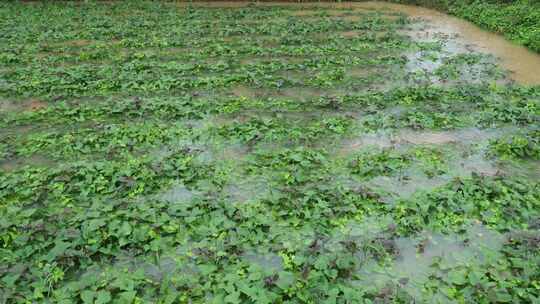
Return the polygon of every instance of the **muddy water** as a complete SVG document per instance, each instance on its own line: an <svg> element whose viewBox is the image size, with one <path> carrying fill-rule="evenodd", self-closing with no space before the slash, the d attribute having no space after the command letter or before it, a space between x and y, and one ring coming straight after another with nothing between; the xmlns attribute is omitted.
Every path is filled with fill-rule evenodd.
<svg viewBox="0 0 540 304"><path fill-rule="evenodd" d="M197 194L187 189L185 185L180 182L175 184L168 190L161 195L161 199L167 202L175 204L185 204L190 202Z"/></svg>
<svg viewBox="0 0 540 304"><path fill-rule="evenodd" d="M190 5L210 7L228 7L259 6L296 6L300 8L316 8L320 7L332 9L347 9L349 13L353 11L382 10L388 13L402 13L414 18L425 20L427 26L422 29L423 39L432 38L436 35L443 35L452 37L459 46L452 47L459 51L466 52L475 51L493 55L497 57L501 66L511 72L511 78L519 83L529 85L540 85L540 56L526 48L510 42L500 35L486 31L467 21L430 9L415 6L394 4L378 1L374 1L358 3L345 2L337 3L302 3L280 2L220 2L199 2L195 4L188 4L184 3L179 5ZM413 39L418 37L418 31L409 32ZM308 11L303 10L303 15L309 15Z"/></svg>
<svg viewBox="0 0 540 304"><path fill-rule="evenodd" d="M379 6L384 7L404 13L412 18L420 18L426 21L428 26L422 30L427 37L441 34L450 37L454 37L458 44L462 46L461 50L464 52L469 51L476 51L493 55L499 58L499 64L512 73L511 78L522 84L527 84L531 85L540 84L540 56L524 47L508 41L503 36L486 31L467 21L441 13L437 11L420 7L392 4L382 4L378 2L370 2L365 5Z"/></svg>
<svg viewBox="0 0 540 304"><path fill-rule="evenodd" d="M365 264L359 270L360 280L356 283L360 285L365 284L375 285L381 288L399 279L400 288L421 303L448 303L447 298L441 293L434 297L441 298L436 301L432 299L426 300L422 291L426 283L439 271L437 265L443 265L444 269L458 268L463 265L490 265L502 256L498 251L502 246L506 237L479 224L474 224L461 235L445 235L424 231L414 238L400 238L394 240L398 255L391 268L383 268L372 260Z"/></svg>
<svg viewBox="0 0 540 304"><path fill-rule="evenodd" d="M19 101L9 100L0 100L0 115L2 112L25 111L37 111L43 109L47 107L47 103L43 101L36 99L32 99Z"/></svg>
<svg viewBox="0 0 540 304"><path fill-rule="evenodd" d="M395 260L388 264L382 264L373 260L371 256L361 249L355 254L361 266L357 268L358 280L351 283L360 286L370 285L380 289L399 282L399 288L415 299L414 303L449 303L441 293L441 301L426 300L422 291L426 282L432 280L433 274L437 276L450 269L457 269L464 265L490 265L502 257L500 250L509 236L492 230L478 222L472 222L464 231L457 234L443 234L426 230L419 232L416 236L394 238L389 235L388 227L393 224L393 219L389 217L380 217L368 217L345 224L343 228L332 233L326 246L331 252L332 248L337 248L345 241L353 241L359 244L368 244L374 240L379 239L385 240L394 247Z"/></svg>
<svg viewBox="0 0 540 304"><path fill-rule="evenodd" d="M417 131L408 129L404 129L394 134L381 132L373 134L366 134L356 138L344 140L340 147L339 154L344 155L358 151L369 146L381 148L387 148L396 147L404 145L442 145L455 143L464 144L478 143L492 139L506 133L509 133L515 129L511 127L499 129L488 129L482 130L475 128L469 128L452 131Z"/></svg>
<svg viewBox="0 0 540 304"><path fill-rule="evenodd" d="M19 158L8 160L0 160L0 171L11 171L19 169L25 166L30 165L34 167L41 167L45 168L54 166L56 164L52 160L45 157L41 155L36 155L26 158Z"/></svg>

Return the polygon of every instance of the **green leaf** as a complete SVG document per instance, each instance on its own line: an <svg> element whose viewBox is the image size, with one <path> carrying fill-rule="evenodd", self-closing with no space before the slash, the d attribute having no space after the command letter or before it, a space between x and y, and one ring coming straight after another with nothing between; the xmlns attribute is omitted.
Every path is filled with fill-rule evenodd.
<svg viewBox="0 0 540 304"><path fill-rule="evenodd" d="M59 256L63 254L71 245L71 243L60 241L58 241L55 246L49 252L47 256L47 260L49 261L53 261L55 259Z"/></svg>
<svg viewBox="0 0 540 304"><path fill-rule="evenodd" d="M111 295L109 291L101 290L97 293L97 296L95 304L105 304L110 302L111 300Z"/></svg>
<svg viewBox="0 0 540 304"><path fill-rule="evenodd" d="M275 283L280 289L285 290L286 290L294 283L295 279L294 275L292 273L284 271L282 271L278 273L278 281L277 279Z"/></svg>
<svg viewBox="0 0 540 304"><path fill-rule="evenodd" d="M124 304L131 304L135 298L137 292L135 291L127 291L119 294L118 297L119 303Z"/></svg>
<svg viewBox="0 0 540 304"><path fill-rule="evenodd" d="M227 303L232 303L234 304L241 303L240 296L240 292L239 292L236 291L229 294L224 298L226 304Z"/></svg>
<svg viewBox="0 0 540 304"><path fill-rule="evenodd" d="M120 226L119 232L121 235L126 236L130 235L132 231L130 224L127 222L123 222L121 228Z"/></svg>
<svg viewBox="0 0 540 304"><path fill-rule="evenodd" d="M464 269L460 269L462 270L454 270L448 273L448 281L456 285L464 285L467 281L467 271Z"/></svg>
<svg viewBox="0 0 540 304"><path fill-rule="evenodd" d="M217 270L217 266L216 266L212 264L200 264L202 265L198 265L198 267L202 274L206 276L213 272Z"/></svg>
<svg viewBox="0 0 540 304"><path fill-rule="evenodd" d="M495 297L497 302L506 303L512 302L512 296L508 293L501 292L497 292Z"/></svg>
<svg viewBox="0 0 540 304"><path fill-rule="evenodd" d="M96 293L95 291L87 290L83 290L80 295L83 302L84 303L93 303L94 299L95 295L96 297Z"/></svg>

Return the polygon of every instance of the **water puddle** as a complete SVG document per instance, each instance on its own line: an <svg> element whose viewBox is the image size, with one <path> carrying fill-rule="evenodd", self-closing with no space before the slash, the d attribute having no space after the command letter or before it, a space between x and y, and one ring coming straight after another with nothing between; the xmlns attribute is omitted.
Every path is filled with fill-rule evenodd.
<svg viewBox="0 0 540 304"><path fill-rule="evenodd" d="M454 131L432 132L419 132L411 130L403 130L396 133L385 133L367 134L359 138L347 140L342 142L337 152L337 156L348 158L356 153L374 148L379 150L388 149L393 149L398 153L414 157L415 160L398 172L382 176L377 176L366 181L361 179L348 184L362 184L381 196L386 202L391 203L398 198L409 198L421 192L428 191L443 186L456 178L469 178L475 175L488 176L494 176L513 173L486 156L486 149L489 139L497 137L512 128L482 130L473 128ZM424 149L435 149L434 156L441 152L443 156L439 160L426 156ZM531 170L517 170L524 173Z"/></svg>
<svg viewBox="0 0 540 304"><path fill-rule="evenodd" d="M252 56L251 57L241 58L239 61L240 65L244 66L245 65L254 65L264 62L262 61L266 60L260 57ZM241 87L243 86L238 86Z"/></svg>
<svg viewBox="0 0 540 304"><path fill-rule="evenodd" d="M352 221L347 224L340 232L340 236L333 236L332 239L338 238L340 242L343 239L359 239L365 242L374 237L382 233L390 227L391 227L394 222L392 216L386 215L388 216L371 216L363 218L361 221Z"/></svg>
<svg viewBox="0 0 540 304"><path fill-rule="evenodd" d="M417 132L409 130L401 131L398 135L398 142L403 143L407 143L416 145L427 144L442 145L440 144L454 143L467 138L472 137L476 137L480 140L482 133L482 131L474 129L468 135L469 131L462 131L467 135L460 138L459 133L455 132L446 131L440 132L433 132L429 131L425 132Z"/></svg>
<svg viewBox="0 0 540 304"><path fill-rule="evenodd" d="M276 73L276 76L280 76L287 80L286 81L286 82L294 84L302 84L305 80L306 76L305 75L305 71L293 70L287 70L280 72Z"/></svg>
<svg viewBox="0 0 540 304"><path fill-rule="evenodd" d="M292 88L286 88L276 91L273 97L284 97L296 100L302 101L306 101L311 100L315 98L319 98L321 96L326 96L332 93L332 90L327 90L316 88L290 87Z"/></svg>
<svg viewBox="0 0 540 304"><path fill-rule="evenodd" d="M369 76L379 72L376 68L370 67L353 67L346 71L346 75L352 77L356 78L369 77Z"/></svg>
<svg viewBox="0 0 540 304"><path fill-rule="evenodd" d="M140 265L137 265L139 269L143 269L146 277L155 282L161 282L167 275L173 271L178 271L179 267L178 263L172 258L166 257L162 257L157 264L147 262ZM185 271L191 269L186 267L182 267L182 271L189 273L189 271Z"/></svg>
<svg viewBox="0 0 540 304"><path fill-rule="evenodd" d="M219 159L228 160L240 160L247 156L249 152L249 147L245 145L238 143L228 143L226 146L221 148L217 147L215 152L217 155L219 152Z"/></svg>
<svg viewBox="0 0 540 304"><path fill-rule="evenodd" d="M353 30L349 31L344 31L340 33L343 37L348 38L353 38L361 36L366 33L363 31L356 30Z"/></svg>
<svg viewBox="0 0 540 304"><path fill-rule="evenodd" d="M253 178L248 179L238 179L238 181L230 183L225 186L223 190L223 194L231 201L235 203L240 203L253 202L264 198L270 196L270 187L267 181L261 179Z"/></svg>
<svg viewBox="0 0 540 304"><path fill-rule="evenodd" d="M75 40L71 40L59 43L58 42L58 46L81 47L90 45L97 42L93 40L81 39L77 39Z"/></svg>
<svg viewBox="0 0 540 304"><path fill-rule="evenodd" d="M151 262L140 257L134 256L127 252L118 254L112 266L121 269L125 269L131 272L142 271L145 278L156 283L160 282L164 279L172 272L181 272L185 275L193 275L199 272L196 264L189 260L188 257L189 254L184 247L180 247L174 252L166 252L155 261ZM98 271L98 273L102 273L102 271Z"/></svg>
<svg viewBox="0 0 540 304"><path fill-rule="evenodd" d="M267 252L251 251L243 254L242 259L249 264L255 265L259 267L265 271L270 272L276 273L283 270L283 259L278 255L273 253Z"/></svg>
<svg viewBox="0 0 540 304"><path fill-rule="evenodd" d="M388 148L395 146L397 143L391 136L384 134L368 134L359 138L346 140L341 145L339 154L344 155L356 152L367 147Z"/></svg>
<svg viewBox="0 0 540 304"><path fill-rule="evenodd" d="M278 89L258 88L260 89L253 88L243 85L234 86L230 91L230 95L252 99L263 98L283 98L290 99L302 102L320 98L322 96L328 96L334 93L340 93L334 89L326 89L307 87L289 87ZM300 73L290 72L284 74L284 77L291 78L297 77Z"/></svg>
<svg viewBox="0 0 540 304"><path fill-rule="evenodd" d="M249 98L254 98L261 97L261 95L260 91L254 89L246 86L244 85L240 85L233 87L231 90L231 94L238 97Z"/></svg>
<svg viewBox="0 0 540 304"><path fill-rule="evenodd" d="M409 176L405 179L401 176L377 176L366 183L369 188L374 190L378 193L383 193L382 196L385 201L389 203L394 201L394 197L397 197L405 199L410 198L417 193L421 191L428 191L442 186L449 182L450 178L441 176L429 177L422 174Z"/></svg>
<svg viewBox="0 0 540 304"><path fill-rule="evenodd" d="M447 50L454 52L470 52L474 51L488 54L492 54L498 58L502 67L512 72L511 78L520 83L529 85L540 84L540 55L533 52L522 46L512 43L500 35L486 31L467 21L434 10L416 6L396 4L376 1L372 1L357 3L353 2L323 3L259 2L255 3L247 2L202 2L195 4L189 3L177 4L185 6L224 7L265 6L291 6L300 8L292 13L297 16L306 16L318 13L314 8L321 8L347 10L353 12L363 10L371 10L388 14L392 12L405 14L411 18L416 18L425 22L426 26L419 30L412 29L409 33L413 39L429 40L439 37L447 37Z"/></svg>
<svg viewBox="0 0 540 304"><path fill-rule="evenodd" d="M371 244L375 242L383 246L386 252L391 254L392 261L380 263L370 250L371 246L364 247L355 254L359 264L356 274L358 278L351 283L364 286L369 285L375 290L381 290L388 286L398 286L415 299L423 303L422 292L424 285L430 281L433 275L446 277L448 271L458 269L462 266L479 265L488 265L498 260L501 256L500 250L507 240L507 235L492 230L476 221L471 223L461 233L445 234L426 230L409 237L396 237L392 235L396 225L390 216L369 216L359 220L352 220L345 225L331 234L325 247L336 250L340 250L340 244L351 241L357 244Z"/></svg>
<svg viewBox="0 0 540 304"><path fill-rule="evenodd" d="M4 112L25 111L37 111L45 108L49 105L45 102L37 99L28 99L30 100L18 101L0 100L0 113Z"/></svg>
<svg viewBox="0 0 540 304"><path fill-rule="evenodd" d="M44 156L40 155L35 155L25 158L18 158L6 160L0 160L0 170L7 171L13 171L21 168L26 166L37 167L50 167L55 165L55 162L48 158Z"/></svg>
<svg viewBox="0 0 540 304"><path fill-rule="evenodd" d="M407 58L407 62L405 66L406 70L413 73L421 71L427 74L430 74L436 71L442 64L442 60L434 59L428 59L425 52L419 51L421 52L408 52L404 54Z"/></svg>
<svg viewBox="0 0 540 304"><path fill-rule="evenodd" d="M382 288L391 282L399 281L400 287L416 300L422 300L422 289L432 275L444 273L444 269L453 269L472 264L481 265L495 262L501 255L499 251L505 241L505 236L480 225L476 224L468 228L466 232L460 235L445 235L428 232L424 232L413 238L400 238L392 240L397 252L397 256L392 266L388 267L381 266L374 262L368 263L362 266L358 273L360 280L356 283L363 284L372 284L378 287Z"/></svg>
<svg viewBox="0 0 540 304"><path fill-rule="evenodd" d="M508 161L502 162L498 164L501 168L501 170L511 176L517 177L530 180L536 182L540 180L540 160L521 160L517 161Z"/></svg>
<svg viewBox="0 0 540 304"><path fill-rule="evenodd" d="M471 177L473 173L478 175L487 176L494 176L502 174L503 170L490 161L486 159L485 153L479 153L473 155L456 160L450 165L451 171L451 176L462 177Z"/></svg>
<svg viewBox="0 0 540 304"><path fill-rule="evenodd" d="M456 178L469 178L474 175L489 176L501 175L503 171L495 164L485 158L483 152L469 156L462 156L449 160L446 166L440 168L441 171L427 175L427 168L415 162L411 167L405 170L396 176L378 176L370 180L366 184L367 187L379 193L384 200L389 203L393 202L397 198L408 199L420 193L428 191L444 186Z"/></svg>
<svg viewBox="0 0 540 304"><path fill-rule="evenodd" d="M420 7L395 4L390 4L375 2L371 2L367 5L374 6L387 7L388 9L404 13L412 18L418 18L425 21L425 26L418 29L411 29L408 33L411 38L417 41L432 41L437 38L444 38L446 51L453 53L469 53L474 51L494 55L499 59L499 64L504 68L512 72L511 78L520 83L529 85L540 84L540 74L536 71L540 71L540 56L524 47L513 43L505 39L503 36L486 31L467 21L430 9Z"/></svg>
<svg viewBox="0 0 540 304"><path fill-rule="evenodd" d="M365 134L357 138L349 139L341 143L340 152L341 155L357 152L362 149L370 147L385 148L395 147L403 145L442 145L455 143L464 144L480 143L496 137L507 132L511 129L489 129L483 130L475 128L468 128L451 131L416 131L407 129L392 133L384 132Z"/></svg>
<svg viewBox="0 0 540 304"><path fill-rule="evenodd" d="M350 16L351 15L347 16L339 15L337 16L344 16L340 19L350 22L357 22L361 20L362 20L362 16L354 16L356 15Z"/></svg>
<svg viewBox="0 0 540 304"><path fill-rule="evenodd" d="M424 21L421 22L417 21L406 30L400 30L400 33L404 34L412 38L412 40L419 43L420 50L410 51L406 52L407 62L405 66L410 75L409 76L418 81L426 80L430 83L443 84L458 82L477 83L489 81L499 81L504 79L505 72L497 66L495 58L488 54L479 53L470 43L463 42L458 34L450 35L433 30L434 27ZM428 48L424 50L421 48Z"/></svg>
<svg viewBox="0 0 540 304"><path fill-rule="evenodd" d="M187 204L191 202L198 194L188 189L184 184L180 182L176 182L167 190L160 195L160 199L161 199L172 204Z"/></svg>

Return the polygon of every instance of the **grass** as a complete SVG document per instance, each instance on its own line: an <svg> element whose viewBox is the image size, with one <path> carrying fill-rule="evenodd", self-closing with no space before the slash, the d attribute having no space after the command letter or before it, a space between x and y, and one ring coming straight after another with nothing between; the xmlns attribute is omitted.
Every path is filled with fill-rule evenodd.
<svg viewBox="0 0 540 304"><path fill-rule="evenodd" d="M538 120L540 116L540 87L515 84L490 55L450 52L441 36L420 42L402 33L416 29L418 21L390 11L339 9L293 6L214 8L154 2L91 3L0 4L0 103L0 303L408 303L415 302L500 303L537 303L540 298L539 243L540 207Z"/></svg>

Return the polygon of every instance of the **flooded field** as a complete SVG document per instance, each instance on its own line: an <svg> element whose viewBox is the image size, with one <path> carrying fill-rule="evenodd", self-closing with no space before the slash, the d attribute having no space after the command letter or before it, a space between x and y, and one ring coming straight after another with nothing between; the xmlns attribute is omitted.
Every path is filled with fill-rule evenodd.
<svg viewBox="0 0 540 304"><path fill-rule="evenodd" d="M462 20L429 9L378 2L348 3L271 3L217 2L200 3L109 2L105 3L52 3L0 4L0 135L0 303L505 303L538 303L540 270L540 56Z"/></svg>

